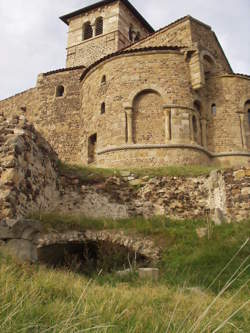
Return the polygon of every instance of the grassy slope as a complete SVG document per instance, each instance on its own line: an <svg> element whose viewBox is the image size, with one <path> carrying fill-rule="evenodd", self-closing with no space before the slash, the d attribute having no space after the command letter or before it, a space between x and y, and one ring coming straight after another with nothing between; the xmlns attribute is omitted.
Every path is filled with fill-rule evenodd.
<svg viewBox="0 0 250 333"><path fill-rule="evenodd" d="M41 267L34 267L20 265L3 256L0 257L0 332L81 332L92 327L94 332L150 332L190 332L212 332L216 328L235 311L240 310L219 332L238 332L237 326L243 332L248 332L250 320L250 304L241 310L240 307L249 300L249 280L250 274L249 263L250 247L249 242L211 286L213 280L239 249L250 233L250 221L244 223L227 225L213 228L211 239L198 239L195 232L196 227L205 226L203 221L171 221L161 218L149 220L137 219L114 222L110 220L94 221L81 218L47 216L42 219L48 228L68 230L77 226L80 230L92 226L99 229L104 228L108 229L113 228L122 229L128 232L150 235L164 248L163 258L159 266L161 270L161 280L156 283L145 283L134 276L121 280L112 275L95 277L91 284L86 277L62 271L54 271ZM240 274L235 281L212 306L204 318L198 319L241 264L246 260L240 269ZM114 325L110 328L98 327L108 325Z"/></svg>
<svg viewBox="0 0 250 333"><path fill-rule="evenodd" d="M163 176L174 176L191 177L195 177L203 175L208 175L216 167L208 167L196 165L192 166L173 166L157 168L134 168L123 170L119 169L105 169L101 168L87 167L76 165L71 165L61 162L60 161L58 167L61 174L64 174L81 179L83 181L96 181L96 182L104 180L109 177L114 176L120 176L123 171L128 171L132 174L138 177L142 177L146 176L150 177Z"/></svg>

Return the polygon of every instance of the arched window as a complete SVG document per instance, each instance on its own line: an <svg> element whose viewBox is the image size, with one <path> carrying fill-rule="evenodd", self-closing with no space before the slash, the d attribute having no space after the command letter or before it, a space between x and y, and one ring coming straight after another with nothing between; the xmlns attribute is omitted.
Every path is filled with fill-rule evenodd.
<svg viewBox="0 0 250 333"><path fill-rule="evenodd" d="M136 42L140 40L141 35L139 31L136 33L135 40L134 41Z"/></svg>
<svg viewBox="0 0 250 333"><path fill-rule="evenodd" d="M103 34L103 19L102 17L98 17L96 20L95 25L95 35L97 36Z"/></svg>
<svg viewBox="0 0 250 333"><path fill-rule="evenodd" d="M195 101L194 102L194 109L200 114L201 114L202 106L201 107L201 102L197 100Z"/></svg>
<svg viewBox="0 0 250 333"><path fill-rule="evenodd" d="M58 85L60 86L57 86L56 91L56 97L62 97L64 94L64 87L62 85Z"/></svg>
<svg viewBox="0 0 250 333"><path fill-rule="evenodd" d="M214 116L216 116L217 110L216 104L212 104L211 107L211 114Z"/></svg>
<svg viewBox="0 0 250 333"><path fill-rule="evenodd" d="M197 121L195 116L193 116L192 119L192 121L194 133L196 135L198 131Z"/></svg>
<svg viewBox="0 0 250 333"><path fill-rule="evenodd" d="M92 38L93 34L93 30L90 22L89 21L85 23L84 22L83 29L83 40L86 40Z"/></svg>
<svg viewBox="0 0 250 333"><path fill-rule="evenodd" d="M106 83L106 75L104 75L102 76L101 85L105 85Z"/></svg>
<svg viewBox="0 0 250 333"><path fill-rule="evenodd" d="M245 111L247 114L248 125L250 129L250 100L248 100L245 104Z"/></svg>
<svg viewBox="0 0 250 333"><path fill-rule="evenodd" d="M101 104L101 114L104 114L106 111L106 106L104 102Z"/></svg>
<svg viewBox="0 0 250 333"><path fill-rule="evenodd" d="M129 39L132 43L134 40L134 29L132 24L131 23L129 30Z"/></svg>

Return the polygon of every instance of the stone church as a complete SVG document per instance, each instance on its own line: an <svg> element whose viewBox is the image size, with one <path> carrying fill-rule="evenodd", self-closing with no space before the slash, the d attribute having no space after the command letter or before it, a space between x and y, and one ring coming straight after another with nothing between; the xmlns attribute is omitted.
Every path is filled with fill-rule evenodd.
<svg viewBox="0 0 250 333"><path fill-rule="evenodd" d="M0 111L4 116L17 115L24 115L48 141L63 161L84 165L92 165L100 167L153 167L169 165L212 165L227 166L250 165L250 76L234 73L216 36L210 26L190 16L185 16L155 32L151 26L128 0L104 0L66 15L60 18L68 27L68 36L66 68L56 70L38 75L37 83L35 87L0 102Z"/></svg>

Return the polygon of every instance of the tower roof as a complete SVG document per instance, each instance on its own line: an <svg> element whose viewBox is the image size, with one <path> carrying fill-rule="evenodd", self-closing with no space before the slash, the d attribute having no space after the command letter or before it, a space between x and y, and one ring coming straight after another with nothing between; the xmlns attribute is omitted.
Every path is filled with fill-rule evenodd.
<svg viewBox="0 0 250 333"><path fill-rule="evenodd" d="M69 24L68 20L73 17L80 15L94 9L96 9L106 5L111 4L115 2L120 1L132 12L139 21L143 24L145 28L147 28L149 32L153 32L155 31L153 28L146 20L137 10L128 0L103 0L78 10L65 15L60 17L61 20L68 25Z"/></svg>

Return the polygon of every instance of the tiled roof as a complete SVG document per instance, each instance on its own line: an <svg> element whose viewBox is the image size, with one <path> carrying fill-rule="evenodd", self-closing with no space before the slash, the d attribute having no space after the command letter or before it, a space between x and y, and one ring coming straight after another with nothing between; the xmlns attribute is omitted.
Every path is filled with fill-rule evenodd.
<svg viewBox="0 0 250 333"><path fill-rule="evenodd" d="M111 4L119 0L103 0L86 7L60 17L60 18L64 23L68 24L68 20L71 18L89 11L106 5ZM153 28L146 20L137 10L128 0L120 0L137 18L148 30L150 32L154 32L154 30Z"/></svg>
<svg viewBox="0 0 250 333"><path fill-rule="evenodd" d="M180 47L181 46L158 46L156 47L147 47L135 49L128 50L124 49L122 49L114 53L112 53L100 59L88 67L87 67L83 73L80 78L80 80L83 80L84 78L90 70L96 66L104 61L119 55L137 53L143 52L158 51L178 51L183 48L185 48L184 46Z"/></svg>
<svg viewBox="0 0 250 333"><path fill-rule="evenodd" d="M82 66L78 66L65 68L55 70L44 73L43 74L44 76L48 76L54 74L62 72L70 71L80 69L82 69L87 68L85 66L81 65Z"/></svg>

